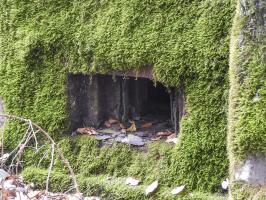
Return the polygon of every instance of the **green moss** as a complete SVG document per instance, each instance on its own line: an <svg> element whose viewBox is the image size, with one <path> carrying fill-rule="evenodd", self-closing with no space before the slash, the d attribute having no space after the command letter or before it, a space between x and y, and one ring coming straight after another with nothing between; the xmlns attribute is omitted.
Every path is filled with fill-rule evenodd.
<svg viewBox="0 0 266 200"><path fill-rule="evenodd" d="M229 136L230 151L238 162L251 154L262 153L266 154L266 144L265 135L266 125L265 121L266 111L265 107L266 99L266 77L265 42L265 34L263 37L263 22L259 21L259 16L263 14L263 6L255 8L257 7L252 1L246 0L246 13L242 14L240 10L240 5L237 6L237 13L234 20L234 24L232 32L230 67L230 78L231 82L229 124L230 129ZM257 32L250 31L256 26ZM241 43L238 41L240 36L242 39Z"/></svg>
<svg viewBox="0 0 266 200"><path fill-rule="evenodd" d="M266 155L266 121L265 123L266 110L265 106L266 100L266 81L265 36L265 28L262 15L265 13L265 6L263 1L257 1L246 0L241 3L238 2L231 35L230 60L230 82L229 117L228 147L230 162L231 181L235 179L234 175L236 167L250 155ZM259 186L253 188L242 183L236 182L231 188L231 199L261 199L265 198L265 191L263 198L262 190Z"/></svg>
<svg viewBox="0 0 266 200"><path fill-rule="evenodd" d="M35 188L38 189L45 189L47 176L48 174L48 170L39 168L29 167L30 168L26 168L23 172L22 175L26 182L34 183ZM68 191L70 186L71 186L71 181L70 177L66 174L61 173L63 172L57 171L52 171L49 184L49 191L54 192L64 192Z"/></svg>
<svg viewBox="0 0 266 200"><path fill-rule="evenodd" d="M95 1L91 0L59 1L2 0L0 7L0 42L0 94L6 102L6 112L24 116L33 120L51 133L57 139L69 131L69 125L67 109L66 84L67 73L91 73L134 68L138 69L148 64L152 65L156 79L168 86L177 86L182 81L185 85L185 91L187 98L187 113L182 122L180 141L171 159L158 163L159 169L165 169L164 165L168 166L171 173L170 183L187 183L190 188L202 190L216 190L222 178L227 177L226 140L226 119L228 78L229 30L231 26L231 20L235 10L234 1L230 0L221 1L197 0L186 1L180 0L157 0L153 1L141 0L133 0ZM99 173L106 172L119 175L127 174L127 168L140 168L136 162L148 165L142 161L143 157L136 157L130 153L129 149L119 147L110 153L105 148L100 152L93 146L80 147L82 153L78 158L73 158L73 162L78 163L75 167L82 169L79 165L84 159L92 160L91 164L81 165L91 173ZM12 148L22 133L16 123L7 127L6 141L7 147ZM147 174L143 173L144 179L150 180ZM164 170L159 170L160 177L163 176ZM122 169L117 171L118 166ZM104 157L108 155L109 160Z"/></svg>
<svg viewBox="0 0 266 200"><path fill-rule="evenodd" d="M165 143L159 142L148 145L146 152L129 146L124 144L114 143L112 147L105 146L101 147L100 142L89 136L79 136L73 139L63 139L60 143L64 153L77 173L83 174L84 176L107 175L118 177L133 176L139 178L145 183L154 181L155 179L159 179L163 184L167 184L169 180L168 175L173 146ZM60 159L55 161L55 169L64 169ZM65 146L73 146L70 148Z"/></svg>
<svg viewBox="0 0 266 200"><path fill-rule="evenodd" d="M170 185L167 183L170 183L169 178L170 180L169 173L169 169L173 151L173 146L170 145L162 142L156 142L154 143L149 145L146 154L145 152L141 152L135 156L131 165L128 170L128 175L131 176L136 177L142 180L143 182L148 183L153 181L157 179L160 180L161 184L168 185Z"/></svg>
<svg viewBox="0 0 266 200"><path fill-rule="evenodd" d="M226 198L224 197L213 194L209 194L196 192L194 193L175 196L170 193L171 189L160 185L158 189L155 194L148 198L144 193L146 185L142 184L139 186L132 187L125 184L125 178L118 178L103 176L92 176L88 177L82 173L77 176L78 183L80 187L81 192L86 196L99 196L105 200L111 199L120 200L138 200L145 199L172 200L176 199L181 200L223 200ZM35 168L26 168L22 174L26 182L34 182L37 189L44 189L47 174L47 170ZM50 187L52 191L56 190L61 191L65 190L67 185L71 185L70 179L68 175L63 173L53 172L51 179ZM61 186L60 190L56 184L61 181Z"/></svg>
<svg viewBox="0 0 266 200"><path fill-rule="evenodd" d="M249 200L256 199L261 200L265 199L266 195L266 188L262 186L251 186L246 184L240 183L234 183L230 186L231 188L231 198L235 200Z"/></svg>

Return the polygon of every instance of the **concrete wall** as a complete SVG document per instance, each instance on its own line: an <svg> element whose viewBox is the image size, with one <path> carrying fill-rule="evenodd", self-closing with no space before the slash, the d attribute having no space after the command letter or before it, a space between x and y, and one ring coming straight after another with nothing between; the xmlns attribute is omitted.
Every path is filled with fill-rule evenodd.
<svg viewBox="0 0 266 200"><path fill-rule="evenodd" d="M230 49L230 76L229 121L228 145L230 164L230 199L236 200L253 199L266 199L266 155L265 115L266 111L265 106L265 82L265 71L266 61L265 57L266 31L266 0L237 0L236 14L232 29Z"/></svg>

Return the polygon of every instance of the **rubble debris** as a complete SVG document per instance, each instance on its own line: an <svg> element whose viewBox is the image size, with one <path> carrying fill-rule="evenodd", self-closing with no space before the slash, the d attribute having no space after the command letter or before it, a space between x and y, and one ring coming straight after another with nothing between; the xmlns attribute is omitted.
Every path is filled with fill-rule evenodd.
<svg viewBox="0 0 266 200"><path fill-rule="evenodd" d="M145 190L145 194L146 196L150 195L155 192L159 185L158 180L155 181L148 186Z"/></svg>
<svg viewBox="0 0 266 200"><path fill-rule="evenodd" d="M179 194L183 192L185 188L185 185L181 185L181 186L174 188L171 192L171 194L175 195Z"/></svg>
<svg viewBox="0 0 266 200"><path fill-rule="evenodd" d="M141 180L138 180L132 177L128 177L126 180L126 184L128 185L135 186L139 185L140 181Z"/></svg>
<svg viewBox="0 0 266 200"><path fill-rule="evenodd" d="M100 129L96 131L100 132L98 133L111 134L120 134L120 132L112 129Z"/></svg>
<svg viewBox="0 0 266 200"><path fill-rule="evenodd" d="M122 134L123 133L126 133L126 129L121 129Z"/></svg>
<svg viewBox="0 0 266 200"><path fill-rule="evenodd" d="M6 170L0 169L0 182L4 180L8 177L11 175L5 171ZM0 187L1 187L1 186L0 185Z"/></svg>
<svg viewBox="0 0 266 200"><path fill-rule="evenodd" d="M147 137L145 138L149 137L149 132L139 131L137 132L134 133L134 134L140 137Z"/></svg>
<svg viewBox="0 0 266 200"><path fill-rule="evenodd" d="M109 139L113 136L107 135L96 135L95 139L96 138L98 140L104 140Z"/></svg>
<svg viewBox="0 0 266 200"><path fill-rule="evenodd" d="M143 146L145 144L142 138L132 134L129 134L128 136L123 139L122 140L123 143L126 143L132 145L139 146Z"/></svg>
<svg viewBox="0 0 266 200"><path fill-rule="evenodd" d="M115 141L119 142L123 142L123 141L127 136L124 134L119 134L115 139Z"/></svg>
<svg viewBox="0 0 266 200"><path fill-rule="evenodd" d="M73 194L57 193L46 192L44 191L33 190L33 184L28 184L28 185L24 183L22 177L17 176L13 176L8 173L3 169L0 169L0 175L1 179L0 184L0 199L3 200L56 200L100 200L100 198L95 196L87 197L82 197L84 196L80 193Z"/></svg>
<svg viewBox="0 0 266 200"><path fill-rule="evenodd" d="M227 190L229 186L229 180L227 177L226 180L225 180L221 183L222 189Z"/></svg>
<svg viewBox="0 0 266 200"><path fill-rule="evenodd" d="M91 128L80 128L75 132L81 132L86 135L91 136L100 141L101 141L101 145L107 145L111 147L114 142L118 142L136 146L142 146L151 142L160 140L169 143L177 144L177 139L176 134L170 126L170 122L163 118L155 118L151 116L147 116L145 117L141 117L137 120L130 120L126 122L122 123L118 120L111 117L105 122L110 124L110 128L106 128L106 124L102 126L97 129Z"/></svg>

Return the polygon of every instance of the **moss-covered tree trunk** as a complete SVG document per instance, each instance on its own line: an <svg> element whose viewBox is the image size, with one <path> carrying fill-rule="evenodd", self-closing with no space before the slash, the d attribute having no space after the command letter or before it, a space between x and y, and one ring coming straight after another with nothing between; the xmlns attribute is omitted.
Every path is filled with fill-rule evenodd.
<svg viewBox="0 0 266 200"><path fill-rule="evenodd" d="M237 6L237 10L233 25L231 38L230 61L230 90L229 113L229 134L228 134L231 182L230 195L231 199L254 199L266 198L266 123L265 119L266 115L266 53L266 29L265 22L266 4L265 0L239 0Z"/></svg>

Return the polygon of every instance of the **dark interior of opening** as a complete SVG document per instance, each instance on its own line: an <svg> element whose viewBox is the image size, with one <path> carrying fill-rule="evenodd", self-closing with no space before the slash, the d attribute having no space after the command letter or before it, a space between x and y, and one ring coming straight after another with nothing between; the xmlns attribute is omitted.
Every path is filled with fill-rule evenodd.
<svg viewBox="0 0 266 200"><path fill-rule="evenodd" d="M154 83L153 81L149 80L148 79L147 86L148 90L147 109L146 113L152 115L156 116L154 117L163 116L168 117L170 120L170 114L171 110L170 105L170 91L168 91L166 87L165 87L160 83Z"/></svg>
<svg viewBox="0 0 266 200"><path fill-rule="evenodd" d="M168 89L160 83L155 83L151 80L146 78L125 77L119 76L114 77L110 75L94 75L92 76L80 74L68 74L68 94L71 129L74 130L81 127L90 126L98 127L102 125L104 121L112 117L124 122L131 120L153 120L169 122L169 125L176 129L179 120L178 117L176 90L174 89Z"/></svg>

